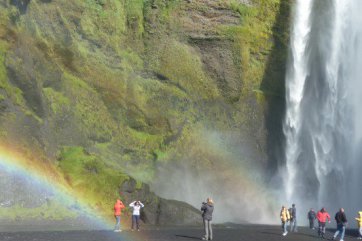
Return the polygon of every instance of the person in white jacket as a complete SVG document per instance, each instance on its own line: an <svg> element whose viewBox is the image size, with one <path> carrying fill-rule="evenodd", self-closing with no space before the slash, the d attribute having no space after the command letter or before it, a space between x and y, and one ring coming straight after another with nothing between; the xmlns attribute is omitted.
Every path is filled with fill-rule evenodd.
<svg viewBox="0 0 362 241"><path fill-rule="evenodd" d="M136 224L138 232L139 230L140 232L139 225L140 213L140 209L144 207L144 203L143 205L140 201L133 201L129 206L133 208L132 219L132 231L134 231L134 225Z"/></svg>

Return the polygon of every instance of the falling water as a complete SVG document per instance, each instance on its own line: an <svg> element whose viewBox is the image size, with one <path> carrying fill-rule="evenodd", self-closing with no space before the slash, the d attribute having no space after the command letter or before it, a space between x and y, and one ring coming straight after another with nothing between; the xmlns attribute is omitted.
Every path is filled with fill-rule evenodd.
<svg viewBox="0 0 362 241"><path fill-rule="evenodd" d="M333 213L339 207L344 207L351 215L362 207L362 192L360 179L362 170L362 42L362 18L359 12L362 7L362 0L297 0L295 9L293 26L291 36L291 48L286 79L286 96L287 108L283 127L286 140L285 153L286 165L282 172L287 201L299 204L300 210L306 210L310 207L319 208L324 206Z"/></svg>

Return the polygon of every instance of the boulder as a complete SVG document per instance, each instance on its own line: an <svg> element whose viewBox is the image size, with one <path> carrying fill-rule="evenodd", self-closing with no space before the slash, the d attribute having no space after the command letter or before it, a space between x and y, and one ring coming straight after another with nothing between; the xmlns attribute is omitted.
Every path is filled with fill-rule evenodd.
<svg viewBox="0 0 362 241"><path fill-rule="evenodd" d="M132 178L131 178L123 183L120 188L120 194L123 202L127 207L132 201L138 200L142 202L145 206L141 211L141 219L144 223L154 225L200 225L202 222L201 211L190 205L184 202L173 200L169 200L162 198L158 197L155 193L151 192L149 185L143 183L139 185L136 180ZM128 214L131 215L131 209L128 209Z"/></svg>

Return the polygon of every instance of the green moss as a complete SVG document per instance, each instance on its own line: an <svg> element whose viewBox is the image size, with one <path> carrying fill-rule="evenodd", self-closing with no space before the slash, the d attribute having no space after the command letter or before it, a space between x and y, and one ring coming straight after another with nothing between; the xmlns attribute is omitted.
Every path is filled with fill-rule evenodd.
<svg viewBox="0 0 362 241"><path fill-rule="evenodd" d="M64 108L70 108L70 100L60 92L58 92L54 90L51 88L43 88L43 91L44 95L48 101L52 112L55 114L60 113L62 112Z"/></svg>
<svg viewBox="0 0 362 241"><path fill-rule="evenodd" d="M113 120L108 111L107 107L105 106L95 90L90 87L86 82L75 76L68 73L64 74L65 87L66 91L70 97L69 97L72 101L73 108L75 115L76 119L80 121L83 130L91 139L96 140L100 142L105 142L111 139L115 130L116 132L116 126Z"/></svg>
<svg viewBox="0 0 362 241"><path fill-rule="evenodd" d="M141 38L144 32L143 20L144 16L143 12L144 8L144 0L126 0L125 3L125 8L127 15L127 24L130 29L134 32L137 38Z"/></svg>
<svg viewBox="0 0 362 241"><path fill-rule="evenodd" d="M18 205L12 207L0 208L0 217L12 220L25 219L25 220L38 218L50 220L62 220L66 218L74 218L78 215L63 204L55 201L50 201L38 207L31 208L25 207Z"/></svg>
<svg viewBox="0 0 362 241"><path fill-rule="evenodd" d="M243 88L243 92L249 92L254 89L258 89L263 79L268 59L274 46L274 41L271 41L273 37L273 30L276 19L279 12L280 0L254 0L251 6L243 4L233 0L229 2L229 8L241 14L242 25L238 26L232 26L224 27L220 30L224 35L235 40L236 48L240 50L241 62L243 73L243 78L245 82L245 87Z"/></svg>
<svg viewBox="0 0 362 241"><path fill-rule="evenodd" d="M247 17L255 17L257 14L257 9L248 5L239 3L241 2L236 0L235 0L231 0L227 2L226 1L226 5L232 10L238 13L239 13L242 18Z"/></svg>
<svg viewBox="0 0 362 241"><path fill-rule="evenodd" d="M8 134L6 130L4 130L0 129L0 136L1 138L5 138L8 137Z"/></svg>
<svg viewBox="0 0 362 241"><path fill-rule="evenodd" d="M43 124L43 119L34 113L34 111L29 109L25 107L23 107L23 110L22 110L24 114L28 117L30 117L34 119L39 123L37 124Z"/></svg>
<svg viewBox="0 0 362 241"><path fill-rule="evenodd" d="M139 190L140 189L142 188L143 184L144 183L138 180L136 182L136 187L135 188Z"/></svg>
<svg viewBox="0 0 362 241"><path fill-rule="evenodd" d="M96 1L88 0L81 3L81 7L85 9L85 11L82 11L82 15L80 18L80 25L83 33L87 38L98 41L102 39L102 45L111 46L118 50L120 38L122 38L122 34L126 32L127 26L126 13L124 3L123 1L118 1L114 0L108 1Z"/></svg>
<svg viewBox="0 0 362 241"><path fill-rule="evenodd" d="M195 98L214 98L218 96L218 92L216 84L204 73L201 60L197 54L192 52L192 49L186 45L176 41L169 41L160 48L159 62L156 62L154 67L155 71L166 77L171 83L185 91Z"/></svg>
<svg viewBox="0 0 362 241"><path fill-rule="evenodd" d="M0 88L5 90L6 93L14 103L25 108L25 101L22 95L22 91L18 88L11 85L8 81L8 77L6 68L5 63L5 55L7 50L8 52L8 47L7 43L1 40L0 41Z"/></svg>
<svg viewBox="0 0 362 241"><path fill-rule="evenodd" d="M119 197L119 188L122 183L129 178L126 174L109 167L105 165L103 160L98 156L86 153L82 147L64 147L60 152L58 156L59 163L59 167L62 173L64 173L66 179L69 183L84 199L90 206L99 209L97 210L108 212L110 207L113 205L115 199Z"/></svg>
<svg viewBox="0 0 362 241"><path fill-rule="evenodd" d="M160 162L167 160L168 158L168 153L159 149L155 149L154 151L153 149L153 154L154 154L157 161L159 162L162 161Z"/></svg>
<svg viewBox="0 0 362 241"><path fill-rule="evenodd" d="M164 23L165 24L170 24L170 23L178 25L177 24L179 23L174 23L172 18L171 18L173 13L179 9L181 0L168 0L170 1L155 0L153 4L157 5L161 7L161 12L159 18L160 22Z"/></svg>
<svg viewBox="0 0 362 241"><path fill-rule="evenodd" d="M34 116L33 112L27 110L22 91L9 83L5 62L16 61L12 66L26 66L21 62L23 53L29 54L36 64L32 70L39 86L48 86L42 90L44 104L50 114L45 117L52 127L57 125L53 117L64 114L78 132L73 135L80 138L76 141L98 151L98 155L88 154L81 147L65 147L60 153L59 166L71 185L85 197L91 205L105 207L112 202L121 178L116 169L127 164L127 171L140 180L150 181L154 178L155 162L164 162L172 160L184 160L184 154L188 153L186 159L209 163L206 157L217 156L203 148L202 140L192 132L204 128L242 133L238 128L250 129L255 123L257 109L264 100L264 94L277 93L269 88L260 92L260 85L275 44L272 38L283 32L273 29L281 0L250 0L248 6L237 0L215 0L203 5L194 0L189 4L182 0L58 0L47 4L35 0L27 14L20 16L15 7L11 9L15 24L10 23L8 11L0 11L0 39L12 38L7 31L10 25L14 27L17 41L0 40L0 86L5 97L23 107L25 115ZM223 11L225 7L240 15L241 25L221 25L217 33L212 29L212 36L219 33L220 40L231 39L234 46L235 65L240 64L242 76L242 91L240 100L228 105L219 93L216 83L208 75L194 44L187 43L188 35L183 33L178 13L185 14L189 17L197 13L209 14L209 5L216 9L215 1ZM36 43L35 49L19 44L13 58L5 59L12 43ZM107 204L98 196L108 196ZM54 79L50 76L61 76ZM255 98L258 105L255 109ZM48 66L40 66L46 62Z"/></svg>
<svg viewBox="0 0 362 241"><path fill-rule="evenodd" d="M159 145L160 141L161 143L163 139L163 137L159 135L153 135L146 132L140 131L130 128L128 128L128 132L133 140L137 142L138 143L134 146L141 149L146 149L154 147Z"/></svg>
<svg viewBox="0 0 362 241"><path fill-rule="evenodd" d="M0 88L2 89L6 89L8 88L7 77L7 73L5 65L5 54L6 50L5 43L6 42L0 41Z"/></svg>

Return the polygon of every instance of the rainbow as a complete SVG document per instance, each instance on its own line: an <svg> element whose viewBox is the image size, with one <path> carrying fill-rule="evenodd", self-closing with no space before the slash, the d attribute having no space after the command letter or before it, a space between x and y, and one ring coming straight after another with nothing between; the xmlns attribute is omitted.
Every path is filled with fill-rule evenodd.
<svg viewBox="0 0 362 241"><path fill-rule="evenodd" d="M85 217L90 225L91 229L104 230L111 230L115 224L109 219L103 217L93 209L89 207L85 198L78 195L69 186L61 175L57 173L56 168L48 162L45 159L43 163L38 161L36 162L31 158L26 158L19 152L0 146L0 175L7 175L18 179L18 178L45 192L52 197L63 204L67 207L72 206L77 207L71 210L73 212L78 216ZM120 240L131 240L125 233L121 233ZM2 203L0 203L0 208L3 208Z"/></svg>

